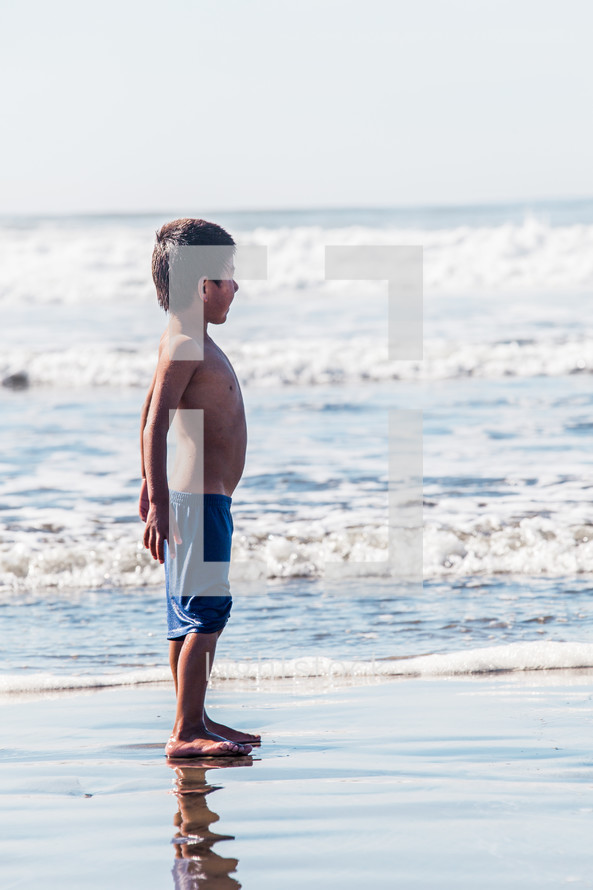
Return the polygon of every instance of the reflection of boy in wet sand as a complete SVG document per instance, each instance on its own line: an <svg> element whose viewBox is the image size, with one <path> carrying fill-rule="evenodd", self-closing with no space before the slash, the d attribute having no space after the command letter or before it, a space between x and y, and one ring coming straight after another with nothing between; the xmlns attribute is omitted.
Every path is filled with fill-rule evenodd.
<svg viewBox="0 0 593 890"><path fill-rule="evenodd" d="M170 660L177 696L176 720L165 751L169 757L247 754L258 737L212 721L203 706L217 641L229 617L231 601L228 579L232 529L231 496L243 473L246 447L246 424L242 398L237 378L227 357L208 335L208 324L223 324L238 287L233 278L234 240L221 227L201 220L183 219L166 224L159 230L151 264L160 306L171 312L169 325L160 340L157 368L142 411L141 453L143 478L139 512L145 523L144 543L154 558L165 564L167 583L168 630ZM175 295L169 306L169 269L183 257L196 256L183 247L214 247L225 255L220 277L197 276L185 290L178 291L177 282L187 280L187 262L175 282ZM175 465L167 481L167 434L173 410L178 437Z"/></svg>
<svg viewBox="0 0 593 890"><path fill-rule="evenodd" d="M196 890L214 887L218 890L239 890L241 884L230 875L238 869L238 859L220 856L213 848L221 841L233 840L235 836L219 834L211 830L211 826L219 820L219 816L210 809L207 797L218 788L206 783L206 772L214 766L218 768L244 766L250 766L252 758L248 757L225 758L220 758L196 759L191 767L176 767L175 793L177 797L179 809L173 822L179 830L173 841L175 848L175 860L173 871L176 890Z"/></svg>

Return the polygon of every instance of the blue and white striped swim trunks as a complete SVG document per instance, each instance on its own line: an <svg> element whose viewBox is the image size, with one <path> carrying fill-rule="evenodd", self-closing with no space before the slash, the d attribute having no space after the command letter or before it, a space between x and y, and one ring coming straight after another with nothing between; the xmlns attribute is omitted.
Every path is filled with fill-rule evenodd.
<svg viewBox="0 0 593 890"><path fill-rule="evenodd" d="M176 519L182 543L176 545L176 555L172 559L165 541L165 565L167 606L168 640L180 640L189 633L213 633L222 630L228 621L232 604L229 582L229 573L233 524L230 508L232 501L229 496L217 494L200 494L170 491L170 505Z"/></svg>

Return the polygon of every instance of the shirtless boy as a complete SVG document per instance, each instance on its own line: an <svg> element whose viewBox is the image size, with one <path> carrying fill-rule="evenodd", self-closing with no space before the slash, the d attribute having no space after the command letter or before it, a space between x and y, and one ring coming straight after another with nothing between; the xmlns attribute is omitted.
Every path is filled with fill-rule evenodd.
<svg viewBox="0 0 593 890"><path fill-rule="evenodd" d="M223 228L200 219L180 219L164 225L158 232L151 265L159 303L170 315L170 322L160 341L157 366L141 415L142 486L138 511L145 524L144 544L154 558L166 567L169 653L177 700L175 723L165 751L170 758L248 754L260 737L217 723L206 714L204 700L217 642L229 616L232 603L228 579L232 529L231 498L244 469L246 445L246 422L240 387L229 360L208 334L209 325L223 324L238 287L233 278L234 241ZM198 273L170 304L169 271L182 255L184 247L210 247L216 245L219 257L222 249L224 273L215 279ZM172 415L178 438L174 467L167 479L167 435Z"/></svg>

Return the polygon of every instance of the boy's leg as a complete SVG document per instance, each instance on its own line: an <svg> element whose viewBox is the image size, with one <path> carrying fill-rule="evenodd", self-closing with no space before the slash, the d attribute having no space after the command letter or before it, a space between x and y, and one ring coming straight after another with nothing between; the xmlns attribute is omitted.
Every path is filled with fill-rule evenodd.
<svg viewBox="0 0 593 890"><path fill-rule="evenodd" d="M243 731L234 729L226 725L217 722L213 720L208 716L204 706L204 721L206 729L210 732L230 741L246 743L258 743L262 740L260 734L253 734ZM178 687L178 667L179 659L184 641L176 641L174 640L170 642L170 664L175 686L176 694ZM213 652L209 662L209 671L211 671L214 654ZM217 640L222 633L222 629L216 633Z"/></svg>
<svg viewBox="0 0 593 890"><path fill-rule="evenodd" d="M204 714L205 724L208 730L229 740L241 743L259 744L261 741L261 735L257 734L253 734L240 730L234 729L226 725L216 722L209 717L204 707ZM223 633L223 628L217 634L217 639Z"/></svg>
<svg viewBox="0 0 593 890"><path fill-rule="evenodd" d="M169 640L169 662L174 682L175 692L177 696L178 682L178 664L179 658L185 637L179 640Z"/></svg>
<svg viewBox="0 0 593 890"><path fill-rule="evenodd" d="M182 637L180 640L169 640L169 661L174 683L176 695L178 691L178 665L181 652L186 637ZM216 633L217 640L222 632L222 629ZM209 661L209 672L211 671L213 662Z"/></svg>
<svg viewBox="0 0 593 890"><path fill-rule="evenodd" d="M189 633L181 644L175 664L174 678L176 675L177 707L174 728L165 750L168 757L184 757L229 754L247 754L251 750L250 746L227 740L206 728L204 713L204 702L208 679L216 647L217 633L205 634Z"/></svg>

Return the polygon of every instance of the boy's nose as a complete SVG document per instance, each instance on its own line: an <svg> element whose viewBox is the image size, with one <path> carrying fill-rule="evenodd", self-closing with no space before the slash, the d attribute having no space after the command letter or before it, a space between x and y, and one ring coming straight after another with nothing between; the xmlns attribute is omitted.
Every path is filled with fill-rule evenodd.
<svg viewBox="0 0 593 890"><path fill-rule="evenodd" d="M233 281L233 285L235 294L238 291L239 287L238 283L234 280Z"/></svg>

